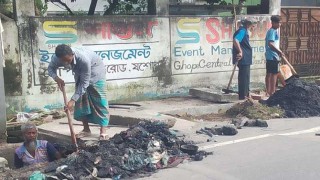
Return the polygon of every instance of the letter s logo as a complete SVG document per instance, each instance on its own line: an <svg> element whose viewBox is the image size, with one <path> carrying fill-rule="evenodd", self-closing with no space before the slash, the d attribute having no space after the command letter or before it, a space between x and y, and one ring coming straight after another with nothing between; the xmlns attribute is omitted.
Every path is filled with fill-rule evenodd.
<svg viewBox="0 0 320 180"><path fill-rule="evenodd" d="M177 27L177 31L179 36L182 40L179 40L175 43L178 44L186 44L199 43L200 41L200 37L199 33L200 29L199 24L201 20L201 18L195 18L191 19L187 18L183 18L178 21Z"/></svg>
<svg viewBox="0 0 320 180"><path fill-rule="evenodd" d="M72 28L76 25L76 21L45 21L43 24L43 28L45 32L45 36L51 40L46 40L46 44L68 44L75 43L77 40L77 33L76 29Z"/></svg>

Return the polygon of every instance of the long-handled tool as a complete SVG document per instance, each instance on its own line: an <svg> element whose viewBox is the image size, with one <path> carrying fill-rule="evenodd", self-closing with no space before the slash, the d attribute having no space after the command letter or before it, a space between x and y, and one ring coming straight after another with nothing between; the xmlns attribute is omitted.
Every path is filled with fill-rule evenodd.
<svg viewBox="0 0 320 180"><path fill-rule="evenodd" d="M72 120L71 114L69 109L66 109L65 111L67 115L69 127L71 136L72 143L75 145L77 150L78 150L78 146L76 138L74 131ZM66 107L67 105L67 98L64 86L63 85L61 89L63 94L64 99L64 103Z"/></svg>
<svg viewBox="0 0 320 180"><path fill-rule="evenodd" d="M225 94L234 93L236 92L234 91L229 89L234 75L234 73L236 69L238 63L238 59L234 65L232 73L228 84L227 89L222 89L222 90Z"/></svg>
<svg viewBox="0 0 320 180"><path fill-rule="evenodd" d="M282 58L289 67L293 73L294 73L295 77L299 77L298 73L297 73L291 64L284 55Z"/></svg>
<svg viewBox="0 0 320 180"><path fill-rule="evenodd" d="M131 127L129 125L125 126L126 125L110 125L110 124L106 127L108 128L113 127L128 128ZM79 123L73 123L74 126L83 126L83 124ZM95 127L100 127L100 125L94 124L90 124L90 126ZM66 122L59 122L59 124L69 124Z"/></svg>

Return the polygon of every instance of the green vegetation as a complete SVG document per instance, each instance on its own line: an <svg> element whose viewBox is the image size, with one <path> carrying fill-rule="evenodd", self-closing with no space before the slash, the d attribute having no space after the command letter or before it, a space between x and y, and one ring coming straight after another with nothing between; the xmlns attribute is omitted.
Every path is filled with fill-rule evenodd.
<svg viewBox="0 0 320 180"><path fill-rule="evenodd" d="M0 0L0 13L1 13L11 18L13 18L13 5L12 0Z"/></svg>

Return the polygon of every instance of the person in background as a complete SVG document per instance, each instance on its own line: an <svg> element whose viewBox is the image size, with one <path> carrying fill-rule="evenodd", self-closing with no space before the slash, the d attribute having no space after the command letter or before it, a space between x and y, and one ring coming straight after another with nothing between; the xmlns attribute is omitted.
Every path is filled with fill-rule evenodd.
<svg viewBox="0 0 320 180"><path fill-rule="evenodd" d="M45 140L37 140L38 131L36 125L32 123L28 122L21 126L21 131L24 139L24 143L19 147L15 150L14 159L14 164L16 168L20 168L26 166L42 163L47 163L61 158L60 154L52 144Z"/></svg>
<svg viewBox="0 0 320 180"><path fill-rule="evenodd" d="M280 50L279 45L280 36L279 35L278 30L281 24L281 20L279 15L275 15L271 17L271 19L272 27L268 30L266 35L265 42L266 54L265 52L266 60L266 75L265 80L266 86L267 96L271 96L276 90L277 80L279 76L280 66L280 58L284 56L283 52Z"/></svg>
<svg viewBox="0 0 320 180"><path fill-rule="evenodd" d="M92 123L100 125L100 140L104 140L108 139L108 135L106 133L106 128L109 122L108 102L106 96L106 68L102 60L95 52L82 48L72 48L64 44L56 46L55 52L48 67L48 75L53 78L61 89L65 84L61 78L57 76L57 69L60 67L64 67L68 70L72 70L75 81L75 92L68 103L66 109L72 110L74 106L74 119L83 122L83 130L75 136L79 138L91 135L91 131L88 123Z"/></svg>
<svg viewBox="0 0 320 180"><path fill-rule="evenodd" d="M242 100L249 96L250 73L250 67L252 64L252 48L249 42L249 32L253 27L256 22L254 19L249 18L247 19L242 20L242 26L234 33L233 38L233 64L237 63L238 69L239 67L238 80L238 86L239 100Z"/></svg>

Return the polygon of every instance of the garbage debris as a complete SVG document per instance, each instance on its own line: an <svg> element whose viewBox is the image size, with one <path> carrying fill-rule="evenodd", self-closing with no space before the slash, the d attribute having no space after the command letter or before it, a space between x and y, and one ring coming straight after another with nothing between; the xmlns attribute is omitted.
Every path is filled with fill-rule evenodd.
<svg viewBox="0 0 320 180"><path fill-rule="evenodd" d="M39 171L35 171L29 178L29 180L46 180L46 178L44 174L43 174Z"/></svg>
<svg viewBox="0 0 320 180"><path fill-rule="evenodd" d="M267 121L259 119L253 120L251 120L247 118L242 118L238 119L234 119L232 120L232 124L233 124L239 129L240 129L244 126L251 127L268 127L268 125Z"/></svg>
<svg viewBox="0 0 320 180"><path fill-rule="evenodd" d="M147 176L158 169L174 167L186 160L201 160L208 155L213 154L202 151L198 151L191 155L182 151L182 146L188 144L181 139L177 138L175 134L171 132L166 124L158 122L143 121L129 129L118 134L106 141L99 141L97 146L83 148L78 153L74 153L68 156L68 157L57 162L50 163L45 172L46 176L56 177L59 179L86 179L109 178L120 179L134 177Z"/></svg>
<svg viewBox="0 0 320 180"><path fill-rule="evenodd" d="M189 144L185 144L187 145L182 145L181 148L182 151L190 155L195 155L198 151L198 149L199 147L195 145Z"/></svg>
<svg viewBox="0 0 320 180"><path fill-rule="evenodd" d="M0 173L5 171L8 170L8 162L5 158L1 157L0 158Z"/></svg>
<svg viewBox="0 0 320 180"><path fill-rule="evenodd" d="M17 115L16 121L21 123L25 123L30 120L34 119L39 118L39 114L37 113L32 113L18 112Z"/></svg>
<svg viewBox="0 0 320 180"><path fill-rule="evenodd" d="M215 126L210 128L206 127L202 128L201 129L196 131L197 134L203 134L207 135L211 137L213 137L213 135L224 135L229 136L236 135L238 132L235 126L229 125L221 126L217 126L217 125Z"/></svg>
<svg viewBox="0 0 320 180"><path fill-rule="evenodd" d="M285 113L284 110L277 106L269 107L258 102L259 101L254 101L254 100L250 98L243 102L241 102L236 104L226 111L227 115L233 118L237 118L246 117L250 119L258 119L267 120L273 118L277 118L284 117Z"/></svg>
<svg viewBox="0 0 320 180"><path fill-rule="evenodd" d="M287 80L286 86L282 89L275 92L269 99L265 101L260 101L266 104L271 107L276 107L278 106L285 110L285 116L290 117L301 117L320 116L320 88L314 83L309 83L302 80L298 78L292 77Z"/></svg>
<svg viewBox="0 0 320 180"><path fill-rule="evenodd" d="M52 110L42 109L44 110L39 110L32 112L17 112L17 114L13 116L14 115L9 115L7 119L7 123L11 125L15 124L24 123L28 121L32 121L38 125L41 125L44 121L47 122L51 121L54 119L60 119L66 116L64 111L62 110Z"/></svg>
<svg viewBox="0 0 320 180"><path fill-rule="evenodd" d="M52 110L52 111L44 109L45 110L40 110L33 112L28 113L26 112L19 112L15 115L9 115L7 118L7 135L8 135L7 139L7 143L17 143L22 142L24 141L22 136L21 129L21 125L29 120L38 126L45 123L51 122L55 119L59 119L66 116L64 111Z"/></svg>
<svg viewBox="0 0 320 180"><path fill-rule="evenodd" d="M231 121L230 117L228 117L224 112L220 112L218 113L213 113L198 115L193 115L188 113L174 114L167 114L178 118L179 118L187 120L196 121L226 121L230 120Z"/></svg>

